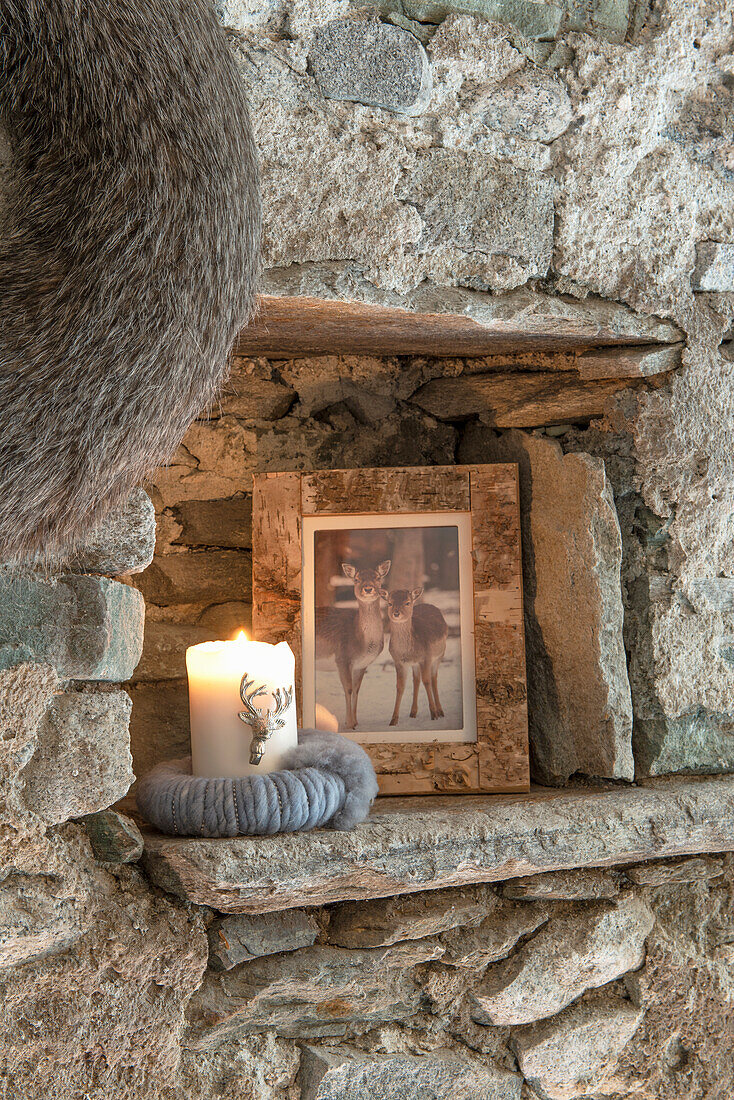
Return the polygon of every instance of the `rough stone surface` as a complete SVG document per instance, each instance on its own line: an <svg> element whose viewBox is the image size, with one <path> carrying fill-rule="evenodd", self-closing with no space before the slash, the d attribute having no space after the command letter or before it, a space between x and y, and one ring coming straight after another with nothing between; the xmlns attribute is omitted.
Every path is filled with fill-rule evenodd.
<svg viewBox="0 0 734 1100"><path fill-rule="evenodd" d="M478 972L494 962L507 957L520 939L533 933L547 922L550 911L542 905L516 904L496 900L494 905L487 905L488 914L479 926L459 929L443 934L441 938L446 948L443 961L452 966Z"/></svg>
<svg viewBox="0 0 734 1100"><path fill-rule="evenodd" d="M201 981L207 946L200 915L155 891L133 865L119 865L113 873L95 860L84 828L75 822L49 829L23 802L23 770L37 743L39 726L58 686L52 667L25 663L0 672L0 772L3 794L0 806L0 940L4 954L0 1024L0 1084L9 1097L30 1100L77 1100L81 1096L104 1100L113 1095L121 1100L172 1100L157 1083L176 1080L184 1006Z"/></svg>
<svg viewBox="0 0 734 1100"><path fill-rule="evenodd" d="M39 872L39 861L23 858L27 849L34 853L39 846L43 853L45 829L42 822L28 809L24 798L25 782L22 773L38 746L38 728L53 700L59 681L52 666L33 663L24 663L5 670L0 670L0 778L3 794L0 804L0 878L19 871L35 874Z"/></svg>
<svg viewBox="0 0 734 1100"><path fill-rule="evenodd" d="M26 784L25 799L27 806L50 825L106 808L125 795L134 779L128 729L131 707L130 697L123 691L87 691L58 693L38 726L36 749L22 774Z"/></svg>
<svg viewBox="0 0 734 1100"><path fill-rule="evenodd" d="M130 867L120 868L114 876L86 862L83 848L70 836L56 847L56 891L72 893L86 934L70 948L3 972L3 1011L0 1026L0 1079L7 1094L29 1100L73 1100L84 1095L100 1100L113 1096L123 1100L138 1100L155 1095L168 1100L165 1083L177 1081L183 1007L199 983L206 956L206 941L199 918L151 892L145 880Z"/></svg>
<svg viewBox="0 0 734 1100"><path fill-rule="evenodd" d="M319 89L326 98L339 100L351 100L405 114L417 114L426 106L431 90L430 64L424 48L415 36L400 28L372 19L340 19L327 24L317 31L309 56L309 64Z"/></svg>
<svg viewBox="0 0 734 1100"><path fill-rule="evenodd" d="M368 356L379 366L375 356L453 355L463 345L465 354L491 355L500 352L577 348L585 350L594 345L673 343L684 339L683 330L659 317L644 315L622 304L593 297L558 296L528 284L503 294L490 295L460 286L443 287L433 282L423 282L405 295L386 294L365 283L351 265L341 268L337 275L319 266L264 272L264 321L253 323L240 337L237 345L254 355L275 354L280 359L306 354L326 356L343 355L354 363L353 356ZM311 331L303 333L303 316L309 318ZM359 302L342 300L346 294L359 296ZM481 27L471 26L471 32L477 34Z"/></svg>
<svg viewBox="0 0 734 1100"><path fill-rule="evenodd" d="M503 1068L458 1055L453 1050L439 1050L417 1056L402 1054L370 1055L347 1045L332 1049L305 1044L303 1049L299 1079L302 1100L371 1100L374 1096L390 1100L439 1100L444 1097L460 1100L515 1100L520 1099L521 1077Z"/></svg>
<svg viewBox="0 0 734 1100"><path fill-rule="evenodd" d="M136 776L143 776L162 760L179 758L190 753L190 736L188 702L188 687L185 680L134 684L128 690L133 703L130 727L131 748Z"/></svg>
<svg viewBox="0 0 734 1100"><path fill-rule="evenodd" d="M454 460L455 433L452 427L438 423L418 409L406 408L382 418L379 432L365 431L363 421L350 409L348 401L336 404L317 417L296 414L256 431L230 416L217 421L193 424L185 438L185 453L176 456L171 466L154 474L159 507L173 509L183 501L226 498L251 489L253 471L267 470L373 466L443 464ZM215 552L209 561L198 562L203 571L216 568L217 556ZM181 587L177 586L174 596L181 601ZM225 565L228 560L224 551L219 559ZM185 578L169 578L185 582Z"/></svg>
<svg viewBox="0 0 734 1100"><path fill-rule="evenodd" d="M695 290L710 291L729 292L734 291L734 243L723 243L711 241L706 241L698 244L696 248L696 265L692 278L692 284Z"/></svg>
<svg viewBox="0 0 734 1100"><path fill-rule="evenodd" d="M518 432L507 433L498 442L491 431L479 428L464 438L460 455L464 461L516 461L520 464L528 695L533 773L541 782L562 783L575 772L630 779L635 775L632 754L632 707L623 637L623 609L620 586L622 546L618 517L603 461L588 455L564 454L558 444L547 439Z"/></svg>
<svg viewBox="0 0 734 1100"><path fill-rule="evenodd" d="M724 1100L734 1091L734 1055L731 1038L734 1028L734 983L730 963L716 957L720 945L734 943L734 890L730 870L727 877L696 885L688 884L661 890L655 902L656 924L647 941L647 956L644 970L625 979L632 999L646 1012L642 1023L623 1052L615 1076L619 1080L615 1090L622 1097L644 1092L658 1100L678 1100L685 1095Z"/></svg>
<svg viewBox="0 0 734 1100"><path fill-rule="evenodd" d="M618 997L599 995L580 1002L568 1008L552 1019L513 1031L511 1043L517 1054L520 1069L531 1088L541 1096L556 1100L570 1100L600 1090L618 1062L622 1051L639 1026L644 1014L642 1009Z"/></svg>
<svg viewBox="0 0 734 1100"><path fill-rule="evenodd" d="M273 956L244 963L235 969L221 973L207 972L203 985L191 1001L188 1012L190 1027L183 1043L194 1050L215 1047L227 1039L258 1030L275 1028L279 1034L292 1037L314 1037L324 1034L342 1034L351 1024L363 1029L380 1023L410 1017L420 1009L422 993L412 973L414 966L441 957L444 949L436 939L429 939L383 949L355 950L317 946L280 956Z"/></svg>
<svg viewBox="0 0 734 1100"><path fill-rule="evenodd" d="M500 881L527 873L587 866L607 866L641 859L734 849L734 778L652 780L644 787L541 792L527 796L378 799L369 819L350 833L289 834L271 838L237 838L226 843L194 838L169 838L146 832L145 868L154 883L180 896L225 912L259 913L350 899L364 899L476 882Z"/></svg>
<svg viewBox="0 0 734 1100"><path fill-rule="evenodd" d="M198 622L200 626L213 630L218 638L234 638L243 628L250 636L252 627L252 604L236 600L210 605L199 615Z"/></svg>
<svg viewBox="0 0 734 1100"><path fill-rule="evenodd" d="M502 887L503 896L511 899L552 901L557 900L567 900L571 901L605 899L614 898L619 892L618 876L613 873L599 869L590 869L567 872L551 872L514 880Z"/></svg>
<svg viewBox="0 0 734 1100"><path fill-rule="evenodd" d="M327 933L329 942L342 947L377 947L390 945L402 940L411 940L438 934L452 928L479 925L494 900L476 892L451 890L422 893L412 896L395 898L380 902L343 904L331 911Z"/></svg>
<svg viewBox="0 0 734 1100"><path fill-rule="evenodd" d="M261 917L240 915L228 917L216 921L208 928L209 948L209 966L215 970L229 970L240 963L264 956L287 952L314 945L319 933L319 926L314 917L302 910L291 910L281 913L269 914Z"/></svg>
<svg viewBox="0 0 734 1100"><path fill-rule="evenodd" d="M493 428L529 428L583 422L604 415L618 394L629 386L629 382L621 378L584 382L576 372L540 371L518 374L510 373L466 374L459 378L438 378L428 383L415 396L415 402L435 417L452 421L463 421L476 416Z"/></svg>
<svg viewBox="0 0 734 1100"><path fill-rule="evenodd" d="M656 886L679 883L707 881L724 873L724 864L721 859L696 857L679 861L653 861L624 869L624 873L633 884L644 886Z"/></svg>
<svg viewBox="0 0 734 1100"><path fill-rule="evenodd" d="M675 370L681 365L681 347L676 345L663 347L653 345L644 347L603 348L585 352L577 357L574 364L583 380L605 379L622 377L629 378L646 378Z"/></svg>
<svg viewBox="0 0 734 1100"><path fill-rule="evenodd" d="M251 555L225 550L221 551L205 551L194 554L180 553L156 557L150 567L134 581L147 601L162 606L187 602L206 602L211 603L244 596L250 598L252 579Z"/></svg>
<svg viewBox="0 0 734 1100"><path fill-rule="evenodd" d="M135 822L124 815L113 810L102 810L80 819L90 841L95 858L102 863L126 863L138 861L143 853L143 838Z"/></svg>
<svg viewBox="0 0 734 1100"><path fill-rule="evenodd" d="M295 1082L300 1060L300 1049L294 1042L281 1039L271 1032L244 1036L213 1051L205 1052L182 1050L180 1065L180 1079L176 1083L179 1096L200 1100L219 1100L223 1097L234 1100L300 1100ZM164 1100L174 1100L168 1091Z"/></svg>
<svg viewBox="0 0 734 1100"><path fill-rule="evenodd" d="M472 113L480 114L483 122L491 130L498 130L534 141L551 142L560 136L570 125L573 117L570 99L562 81L541 69L520 72L511 76L502 84L471 105Z"/></svg>
<svg viewBox="0 0 734 1100"><path fill-rule="evenodd" d="M248 381L226 396L211 421L197 421L170 468L155 475L151 491L161 517L160 556L188 547L174 510L183 502L225 500L247 491L253 470L454 461L459 432L417 409L416 388L454 368L431 363L433 334L455 330L486 354L559 348L583 353L626 339L636 345L685 341L680 367L642 378L593 412L596 424L554 428L566 450L603 457L624 536L622 575L638 772L732 768L734 665L725 583L734 573L731 427L734 413L730 294L696 290L697 244L732 242L732 36L730 7L716 0L556 4L490 0L412 0L400 4L401 29L422 39L433 70L433 91L422 115L412 117L322 96L307 63L318 29L347 16L343 0L217 0L250 93L261 160L266 221L263 288L273 295L297 296L291 362L243 369ZM184 1011L202 977L207 947L200 914L151 889L133 865L108 870L93 860L87 835L79 826L46 827L22 802L22 772L36 745L39 722L56 687L53 669L25 664L0 673L0 864L2 874L47 880L56 897L69 900L84 935L66 950L3 970L0 1083L9 1100L174 1100L297 1100L298 1047L267 1024L297 1014L298 980L259 1030L207 1051L180 1050ZM509 843L507 826L464 803L462 828L413 804L388 833L296 838L247 848L245 876L205 848L208 868L223 877L210 896L242 894L251 906L281 904L292 886L304 905L348 887L360 897L464 881L460 876L526 874L565 860L634 861L732 845L731 802L720 781L694 796L689 783L668 782L669 811L650 813L661 788L588 794ZM601 1095L669 1100L729 1100L734 1093L731 866L711 880L634 887L656 910L644 968L615 983L613 992L645 1012ZM472 1022L466 993L477 979L469 967L449 964L450 941L479 929L449 929L439 934L443 955L400 970L408 992L400 997L396 971L384 966L380 979L397 993L383 1019L332 1023L328 1012L313 1012L333 1041L349 1026L363 1055L418 1058L447 1049L472 1061L513 1066L505 1029ZM484 115L496 92L543 80L566 91L573 120L559 137L544 142L533 118L517 119L524 133L490 128ZM185 736L185 684L141 684L149 723L139 751L153 755ZM170 623L209 626L236 595L193 598L184 582L150 615ZM391 309L390 340L368 319L329 330L301 305L303 297ZM364 340L369 354L401 355L381 367L345 361L361 349L348 341ZM537 902L560 916L584 916L587 901ZM325 357L309 370L292 362L310 339ZM55 917L44 901L36 912L53 939ZM3 187L13 174L11 143L2 156ZM269 316L265 326L273 348L281 337ZM204 540L195 544L206 550L241 549ZM295 972L299 951L281 956ZM277 963L275 955L238 969ZM149 698L159 691L158 718Z"/></svg>
<svg viewBox="0 0 734 1100"><path fill-rule="evenodd" d="M0 668L32 659L53 664L61 678L88 680L123 681L129 679L140 657L143 637L144 600L132 587L104 578L69 575L48 579L37 576L16 576L0 570Z"/></svg>
<svg viewBox="0 0 734 1100"><path fill-rule="evenodd" d="M694 580L689 586L687 595L697 613L716 612L729 612L734 611L734 578L728 577L705 577Z"/></svg>
<svg viewBox="0 0 734 1100"><path fill-rule="evenodd" d="M476 1005L474 1016L477 1022L498 1025L511 1025L529 1023L558 1013L589 989L600 987L641 966L645 957L645 940L653 925L654 917L647 905L638 897L628 894L615 903L591 906L582 913L554 918L511 959L490 969L472 995Z"/></svg>
<svg viewBox="0 0 734 1100"><path fill-rule="evenodd" d="M563 5L548 5L534 2L518 3L514 0L462 0L458 3L447 0L409 0L402 3L401 8L411 19L422 22L440 23L456 11L467 12L482 18L512 25L529 39L543 39L552 38L560 31Z"/></svg>
<svg viewBox="0 0 734 1100"><path fill-rule="evenodd" d="M5 969L67 950L85 931L76 899L68 896L64 887L54 876L11 874L0 883L0 969Z"/></svg>
<svg viewBox="0 0 734 1100"><path fill-rule="evenodd" d="M616 499L620 509L634 497L668 525L667 568L672 591L685 593L697 577L732 576L731 466L732 362L717 350L732 321L725 299L691 290L697 245L731 243L731 38L727 9L711 0L690 3L561 5L482 2L474 15L431 4L400 5L401 19L431 17L438 26L412 25L424 37L434 76L432 99L420 120L407 120L362 105L324 100L308 73L307 57L317 30L346 14L337 3L274 2L261 9L228 0L226 17L240 33L244 76L251 91L263 162L266 199L265 289L276 295L355 301L486 321L496 333L514 312L515 330L540 321L540 312L517 310L517 295L542 296L547 306L535 332L554 333L548 300L567 317L627 305L654 324L676 326L686 346L681 369L666 384L627 403L624 427L614 409L605 412L599 436L588 435L585 451L616 446L630 464ZM642 636L629 661L644 663L647 692L634 691L640 720L680 724L679 740L695 725L694 738L709 737L694 766L716 766L715 743L725 741L724 720L731 710L733 667L722 654L730 628L722 618L656 603L645 608ZM466 248L443 244L421 211L429 208L442 174L431 170L438 151L440 163L467 156L554 185L553 278L541 288L525 286L525 261L486 255L471 211L470 188L458 190L441 224L457 226L467 210ZM542 75L564 85L574 123L551 144L489 128L476 108L513 81ZM629 611L651 579L648 562L638 574L624 566ZM533 238L534 222L526 227L525 240Z"/></svg>
<svg viewBox="0 0 734 1100"><path fill-rule="evenodd" d="M680 112L679 92L710 84L700 71L727 47L722 15L703 15L704 0L685 11L676 3L674 16L654 17L633 49L624 39L641 28L648 6L620 2L575 6L480 0L473 17L463 4L400 3L400 16L441 23L427 45L434 72L434 92L423 125L402 128L400 119L367 107L323 99L306 69L314 34L345 12L339 4L275 3L261 10L228 1L226 15L246 39L242 49L244 73L251 93L265 176L266 214L265 265L279 277L286 267L291 278L342 284L341 298L363 298L387 289L409 295L425 275L424 259L411 250L422 229L421 218L400 193L400 165L421 159L432 144L488 153L498 161L543 177L551 166L560 183L558 254L566 277L612 299L644 294L653 305L676 285L685 285L693 265L691 237L724 235L727 219L715 210L725 208L724 180L702 181L668 128ZM511 74L556 64L578 122L553 144L553 159L541 143L491 130L470 109L478 94L489 94ZM464 256L454 272L442 264L440 283L486 286L486 257L476 252ZM527 38L550 39L571 27L613 38L619 46L604 45L587 36L554 58L551 42L512 45L513 27ZM673 204L682 226L675 240L664 237L668 211L663 200L677 182L682 187ZM513 285L514 269L492 271L494 287ZM370 151L374 202L364 201ZM640 199L649 186L661 200L650 209ZM668 95L661 92L661 73L673 82ZM621 146L626 154L615 162L607 151ZM372 145L377 115L380 141ZM634 243L624 233L634 223ZM430 248L437 268L439 248ZM649 148L650 158L634 159Z"/></svg>
<svg viewBox="0 0 734 1100"><path fill-rule="evenodd" d="M446 260L461 265L469 254L489 257L481 264L479 278L491 283L499 270L510 272L513 282L518 284L533 276L545 276L552 253L553 227L553 186L551 181L494 162L490 159L439 148L421 159L400 196L416 208L422 220L422 233L415 246L417 254L437 252L441 260L430 264L428 274L434 277L440 274Z"/></svg>
<svg viewBox="0 0 734 1100"><path fill-rule="evenodd" d="M56 573L106 574L112 576L137 573L145 569L152 561L155 543L155 511L153 503L145 491L138 488L125 501L110 512L102 523L96 528L72 557L66 560L46 559L44 563L46 568Z"/></svg>
<svg viewBox="0 0 734 1100"><path fill-rule="evenodd" d="M731 116L733 99L731 86L725 71L720 70L712 74L710 80L690 90L686 96L675 96L676 113L667 130L667 136L682 147L688 157L702 163L727 179L731 179L734 161L727 125Z"/></svg>
<svg viewBox="0 0 734 1100"><path fill-rule="evenodd" d="M660 776L675 773L708 774L734 771L734 714L706 712L702 707L693 712L674 718L637 719L633 732L633 743L636 778Z"/></svg>
<svg viewBox="0 0 734 1100"><path fill-rule="evenodd" d="M188 647L204 641L215 640L221 637L215 626L210 627L174 622L161 622L149 619L146 623L143 648L141 658L133 676L133 683L156 682L171 680L183 680L186 676L185 654ZM223 637L232 636L231 631ZM247 624L243 619L242 628Z"/></svg>
<svg viewBox="0 0 734 1100"><path fill-rule="evenodd" d="M634 23L634 7L623 0L594 0L581 6L563 0L548 4L532 0L523 3L516 0L403 0L399 10L404 10L412 19L440 23L442 19L457 11L470 12L515 28L526 38L544 40L555 37L565 30L576 30L621 43Z"/></svg>
<svg viewBox="0 0 734 1100"><path fill-rule="evenodd" d="M240 496L225 500L213 501L186 501L174 510L176 518L181 525L181 532L175 542L195 548L217 548L250 549L252 544L252 504L250 496L244 497Z"/></svg>
<svg viewBox="0 0 734 1100"><path fill-rule="evenodd" d="M295 399L295 391L271 369L270 365L262 360L257 361L241 356L234 356L230 376L224 387L219 403L210 412L210 416L233 416L239 419L257 422L278 420L288 413Z"/></svg>

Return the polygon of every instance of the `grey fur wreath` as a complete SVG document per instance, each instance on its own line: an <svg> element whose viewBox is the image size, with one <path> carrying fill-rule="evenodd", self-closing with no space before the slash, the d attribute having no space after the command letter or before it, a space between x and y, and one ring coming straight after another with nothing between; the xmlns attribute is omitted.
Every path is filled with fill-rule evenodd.
<svg viewBox="0 0 734 1100"><path fill-rule="evenodd" d="M369 757L359 745L336 733L312 730L299 730L299 744L285 761L286 769L260 776L209 779L191 776L191 757L160 764L139 782L136 798L139 810L148 821L162 832L172 835L214 837L232 837L240 835L268 835L280 832L302 831L321 826L342 830L349 829L366 818L377 791L376 777Z"/></svg>
<svg viewBox="0 0 734 1100"><path fill-rule="evenodd" d="M252 311L258 255L260 215L256 162L243 79L209 0L4 0L0 4L0 118L10 133L11 158L0 219L0 561L71 552L111 504L172 456L190 422L215 396L226 373L229 348Z"/></svg>

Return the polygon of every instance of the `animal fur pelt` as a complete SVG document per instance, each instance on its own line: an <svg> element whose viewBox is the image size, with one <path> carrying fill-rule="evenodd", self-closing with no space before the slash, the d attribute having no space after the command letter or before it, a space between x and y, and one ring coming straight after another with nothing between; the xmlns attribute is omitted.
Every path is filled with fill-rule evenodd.
<svg viewBox="0 0 734 1100"><path fill-rule="evenodd" d="M11 188L0 222L0 561L70 550L113 502L171 456L189 423L214 396L224 378L230 345L252 309L260 219L256 164L245 93L235 60L208 0L0 0L0 112L12 136Z"/></svg>

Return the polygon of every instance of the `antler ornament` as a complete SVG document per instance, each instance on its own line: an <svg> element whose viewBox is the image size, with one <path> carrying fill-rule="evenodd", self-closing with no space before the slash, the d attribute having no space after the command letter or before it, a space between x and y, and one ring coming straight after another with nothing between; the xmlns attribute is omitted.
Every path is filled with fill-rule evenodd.
<svg viewBox="0 0 734 1100"><path fill-rule="evenodd" d="M252 729L252 739L250 749L250 763L257 766L261 762L266 742L273 733L285 725L285 718L279 717L286 713L290 706L293 698L293 686L271 692L263 684L259 685L245 673L241 679L240 694L245 710L238 713L238 717ZM272 694L274 708L261 708L254 705L254 700L266 694Z"/></svg>

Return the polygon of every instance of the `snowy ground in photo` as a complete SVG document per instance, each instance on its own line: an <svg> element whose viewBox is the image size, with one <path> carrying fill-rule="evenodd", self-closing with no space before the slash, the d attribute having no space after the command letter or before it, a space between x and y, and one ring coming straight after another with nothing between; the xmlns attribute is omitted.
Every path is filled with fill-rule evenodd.
<svg viewBox="0 0 734 1100"><path fill-rule="evenodd" d="M444 717L431 722L427 696L422 683L420 687L417 718L411 720L409 716L412 700L412 672L408 670L407 682L402 701L399 725L389 727L395 701L396 673L388 648L389 638L386 634L384 651L366 670L359 696L357 716L358 726L354 733L355 740L365 741L446 740L438 731L459 730L463 727L461 652L460 636L450 636L447 641L446 654L439 667L438 676L439 697L445 713ZM337 716L342 732L351 735L344 727L346 715L345 695L333 659L316 662L316 700ZM381 736L367 737L371 733ZM406 733L411 733L413 737L405 737Z"/></svg>

